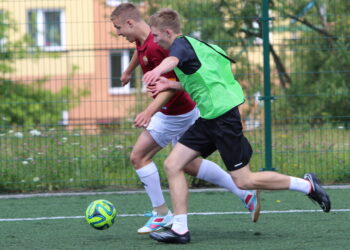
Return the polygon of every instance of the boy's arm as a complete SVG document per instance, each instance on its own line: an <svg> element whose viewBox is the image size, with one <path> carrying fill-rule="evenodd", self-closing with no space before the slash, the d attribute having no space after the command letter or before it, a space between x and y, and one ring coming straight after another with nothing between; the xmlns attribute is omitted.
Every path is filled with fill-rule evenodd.
<svg viewBox="0 0 350 250"><path fill-rule="evenodd" d="M176 91L174 90L168 90L158 94L156 98L149 104L145 110L137 115L134 121L134 126L137 127L147 127L150 121L152 116L162 108L174 95Z"/></svg>
<svg viewBox="0 0 350 250"><path fill-rule="evenodd" d="M137 50L135 50L127 68L122 74L120 80L121 80L122 86L124 86L130 81L132 73L139 64L137 56Z"/></svg>
<svg viewBox="0 0 350 250"><path fill-rule="evenodd" d="M154 83L162 74L172 71L177 65L179 63L179 59L177 57L171 56L166 58L158 65L158 66L151 71L150 71L145 74L144 75L142 79L146 84Z"/></svg>
<svg viewBox="0 0 350 250"><path fill-rule="evenodd" d="M170 90L184 90L180 82L176 81L170 80L164 77L160 77L155 83L147 85L147 90L149 93L150 91L152 96L158 95L160 93L164 91Z"/></svg>

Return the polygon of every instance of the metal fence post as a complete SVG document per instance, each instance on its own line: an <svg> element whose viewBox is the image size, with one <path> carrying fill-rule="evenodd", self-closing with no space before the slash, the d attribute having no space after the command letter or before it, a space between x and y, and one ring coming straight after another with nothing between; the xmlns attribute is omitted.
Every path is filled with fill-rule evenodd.
<svg viewBox="0 0 350 250"><path fill-rule="evenodd" d="M270 77L270 53L269 30L269 22L271 19L269 16L269 0L262 0L262 16L261 20L262 26L263 50L263 56L264 78L264 96L261 98L264 102L264 110L265 116L264 114L265 132L265 168L261 169L264 171L269 170L276 170L272 166L272 140L271 117L271 102L272 96L271 98Z"/></svg>

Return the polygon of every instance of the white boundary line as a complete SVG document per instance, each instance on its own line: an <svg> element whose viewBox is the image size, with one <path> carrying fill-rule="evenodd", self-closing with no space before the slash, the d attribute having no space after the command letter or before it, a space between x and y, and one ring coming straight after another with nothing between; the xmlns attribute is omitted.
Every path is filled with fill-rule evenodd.
<svg viewBox="0 0 350 250"><path fill-rule="evenodd" d="M24 198L43 197L52 197L73 196L82 196L103 195L113 195L117 194L121 195L134 194L142 194L146 192L143 190L135 190L133 191L118 191L102 192L104 191L98 192L72 192L50 193L45 193L23 194L16 194L0 195L0 199L20 199ZM197 192L227 192L227 190L226 189L218 188L208 188L206 189L190 189L190 192L196 193ZM322 186L326 189L350 189L350 185L331 185L329 186ZM164 192L169 192L169 190L164 190Z"/></svg>
<svg viewBox="0 0 350 250"><path fill-rule="evenodd" d="M60 216L56 217L47 217L25 218L0 218L0 222L26 221L33 221L50 220L71 219L81 219L86 217L84 216ZM271 214L292 213L309 213L324 212L321 210L286 210L280 211L272 210L270 211L262 211L259 213L266 214ZM207 216L216 215L234 215L249 214L249 212L240 212L236 211L238 212L202 212L190 213L187 215L203 215ZM142 214L121 214L116 216L120 217L136 217L145 216ZM331 212L350 212L350 209L332 209Z"/></svg>

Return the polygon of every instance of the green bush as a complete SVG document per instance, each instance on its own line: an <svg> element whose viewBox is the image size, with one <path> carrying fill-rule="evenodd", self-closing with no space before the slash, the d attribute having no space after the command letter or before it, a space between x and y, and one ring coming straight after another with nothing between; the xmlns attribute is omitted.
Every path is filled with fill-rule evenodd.
<svg viewBox="0 0 350 250"><path fill-rule="evenodd" d="M12 127L10 126L20 126L33 127L42 124L58 124L61 119L63 110L68 110L67 96L71 96L69 88L63 88L60 92L56 93L40 88L40 87L44 81L34 83L30 85L20 83L4 79L0 79L0 112L2 115L0 122L1 129Z"/></svg>

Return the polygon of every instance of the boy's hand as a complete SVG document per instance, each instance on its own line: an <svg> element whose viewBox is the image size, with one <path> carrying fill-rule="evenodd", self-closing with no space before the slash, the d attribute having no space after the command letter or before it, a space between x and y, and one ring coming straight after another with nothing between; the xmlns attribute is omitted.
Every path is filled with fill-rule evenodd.
<svg viewBox="0 0 350 250"><path fill-rule="evenodd" d="M124 71L121 76L120 78L122 85L123 86L124 86L129 83L131 78L131 74L126 72L127 71Z"/></svg>
<svg viewBox="0 0 350 250"><path fill-rule="evenodd" d="M147 86L147 91L151 93L152 96L155 96L159 94L159 92L161 92L169 89L170 88L169 81L168 79L164 77L160 77L155 83L149 84Z"/></svg>
<svg viewBox="0 0 350 250"><path fill-rule="evenodd" d="M155 69L151 70L153 71L147 71L149 72L145 73L142 79L144 83L148 84L152 84L156 82L155 81L159 78L161 74Z"/></svg>
<svg viewBox="0 0 350 250"><path fill-rule="evenodd" d="M134 126L138 128L144 127L145 128L147 127L150 122L152 116L147 113L148 112L142 111L144 112L139 113L136 117L134 121Z"/></svg>

